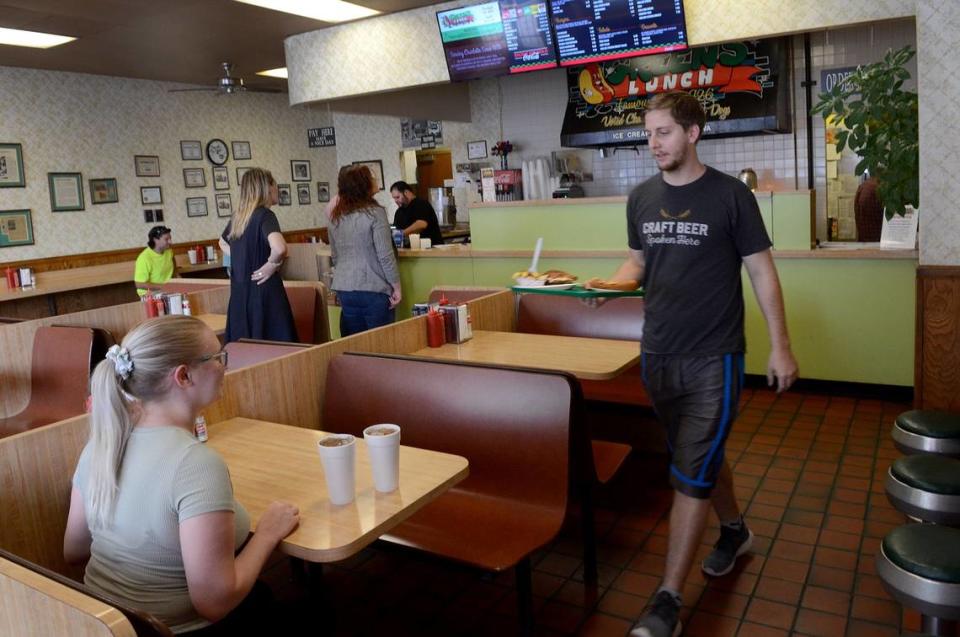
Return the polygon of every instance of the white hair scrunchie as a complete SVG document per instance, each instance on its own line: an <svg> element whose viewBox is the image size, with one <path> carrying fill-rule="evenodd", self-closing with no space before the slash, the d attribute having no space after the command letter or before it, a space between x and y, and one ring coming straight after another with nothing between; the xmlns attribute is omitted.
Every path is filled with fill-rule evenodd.
<svg viewBox="0 0 960 637"><path fill-rule="evenodd" d="M115 344L109 348L106 357L114 363L116 374L124 380L128 379L134 368L134 364L127 349Z"/></svg>

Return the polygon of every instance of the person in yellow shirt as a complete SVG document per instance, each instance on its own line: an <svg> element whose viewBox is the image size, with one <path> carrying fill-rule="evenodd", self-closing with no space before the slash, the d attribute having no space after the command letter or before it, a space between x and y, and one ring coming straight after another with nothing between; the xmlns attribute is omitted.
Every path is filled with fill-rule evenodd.
<svg viewBox="0 0 960 637"><path fill-rule="evenodd" d="M170 228L161 225L152 227L148 234L148 247L141 252L136 261L134 278L138 293L141 297L150 292L159 291L161 285L174 276L176 272Z"/></svg>

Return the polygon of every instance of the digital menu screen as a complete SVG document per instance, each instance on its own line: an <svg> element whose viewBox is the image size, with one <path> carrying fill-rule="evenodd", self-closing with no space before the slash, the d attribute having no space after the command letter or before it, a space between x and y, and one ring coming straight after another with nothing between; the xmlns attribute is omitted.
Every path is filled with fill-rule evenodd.
<svg viewBox="0 0 960 637"><path fill-rule="evenodd" d="M436 13L451 81L458 81L498 75L531 71L557 67L557 61L550 27L547 0L500 0Z"/></svg>
<svg viewBox="0 0 960 637"><path fill-rule="evenodd" d="M550 0L560 66L570 66L634 56L664 53L688 48L682 0Z"/></svg>

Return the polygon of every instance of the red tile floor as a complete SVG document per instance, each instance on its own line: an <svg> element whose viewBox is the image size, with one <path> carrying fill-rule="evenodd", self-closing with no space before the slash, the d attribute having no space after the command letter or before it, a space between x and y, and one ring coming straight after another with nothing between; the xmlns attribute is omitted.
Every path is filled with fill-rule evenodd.
<svg viewBox="0 0 960 637"><path fill-rule="evenodd" d="M885 592L875 573L874 555L884 534L905 520L890 506L884 493L884 474L898 454L888 435L894 419L909 404L795 390L779 396L765 389L748 389L743 392L740 416L727 443L727 457L735 474L736 490L756 539L752 554L741 558L734 573L712 581L695 568L684 591L683 617L686 637L770 637L790 635L884 637L919 628L918 614L900 608ZM577 521L571 521L556 542L534 555L534 591L538 635L624 636L658 584L666 552L667 516L671 496L663 454L653 453L658 426L650 412L632 410L628 416L637 439L634 454L616 478L599 490L597 524L601 581L594 595L583 589ZM510 635L518 633L513 571L492 575L379 542L349 561L325 569L323 580L326 602L336 609L336 624L328 633L340 635ZM290 580L287 562L279 559L266 576L282 600L304 599L304 590ZM717 520L712 519L699 555L708 553L717 534Z"/></svg>

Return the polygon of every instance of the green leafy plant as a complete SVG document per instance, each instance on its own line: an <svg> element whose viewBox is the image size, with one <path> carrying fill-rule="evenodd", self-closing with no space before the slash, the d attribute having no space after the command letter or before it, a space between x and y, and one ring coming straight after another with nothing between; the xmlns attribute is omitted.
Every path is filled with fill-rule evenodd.
<svg viewBox="0 0 960 637"><path fill-rule="evenodd" d="M917 93L903 89L902 85L911 76L905 66L916 53L911 47L907 46L895 51L889 49L882 60L868 65L859 66L845 81L834 86L832 90L820 94L818 103L813 107L811 114L821 114L826 119L834 115L848 128L837 133L837 147L840 152L847 146L861 158L855 169L858 176L866 171L878 181L877 195L885 207L888 220L895 214L905 215L905 206L919 207L919 134Z"/></svg>

